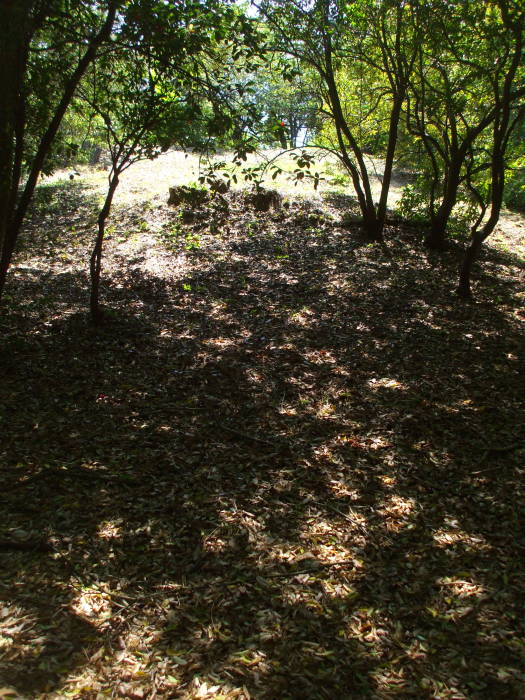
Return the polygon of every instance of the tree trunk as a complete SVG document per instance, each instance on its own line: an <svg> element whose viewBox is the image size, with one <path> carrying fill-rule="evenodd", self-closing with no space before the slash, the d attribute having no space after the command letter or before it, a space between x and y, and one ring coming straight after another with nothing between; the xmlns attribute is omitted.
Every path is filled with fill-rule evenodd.
<svg viewBox="0 0 525 700"><path fill-rule="evenodd" d="M289 115L288 120L290 140L290 148L297 148L297 138L299 131L299 127L297 119L295 119L293 115Z"/></svg>
<svg viewBox="0 0 525 700"><path fill-rule="evenodd" d="M469 298L472 296L470 282L472 269L481 249L482 241L480 234L482 233L479 231L473 235L470 245L466 249L461 268L459 278L459 282L456 291L458 295L464 298Z"/></svg>
<svg viewBox="0 0 525 700"><path fill-rule="evenodd" d="M512 25L509 15L504 10L503 18L507 27L513 31L515 42L515 52L509 69L504 79L502 93L496 92L496 102L501 112L495 115L493 130L493 140L491 164L491 192L492 196L490 217L481 231L473 233L471 243L466 251L460 272L457 292L461 297L471 297L470 279L473 266L478 257L483 243L493 231L499 219L503 202L505 183L505 154L509 138L525 108L522 106L518 108L518 114L515 119L511 121L512 107L512 88L515 77L522 60L524 41L522 23Z"/></svg>
<svg viewBox="0 0 525 700"><path fill-rule="evenodd" d="M425 239L425 246L430 249L435 250L443 250L446 245L446 232L449 219L457 199L457 194L460 182L461 164L463 160L454 160L451 163L442 200L437 212L431 222L430 230Z"/></svg>
<svg viewBox="0 0 525 700"><path fill-rule="evenodd" d="M89 66L95 58L100 45L109 38L115 19L118 0L110 0L106 18L100 30L91 40L84 54L78 63L76 68L66 84L63 95L47 128L41 139L30 170L26 184L15 211L8 221L2 245L2 252L0 262L0 302L4 290L7 274L18 237L41 171L66 111L73 97L79 83Z"/></svg>
<svg viewBox="0 0 525 700"><path fill-rule="evenodd" d="M332 48L330 34L325 34L324 39L325 77L329 99L341 154L341 159L351 176L363 218L363 229L370 240L377 241L383 240L383 224L379 221L373 199L370 180L363 153L347 123L341 103L334 72L332 61ZM357 162L357 166L352 161L343 138L346 139Z"/></svg>
<svg viewBox="0 0 525 700"><path fill-rule="evenodd" d="M3 88L0 92L0 251L6 239L16 198L20 170L17 166L17 150L20 155L19 137L24 134L20 127L20 121L23 117L23 86L27 65L28 51L33 29L31 13L35 0L15 0L0 3L0 84Z"/></svg>
<svg viewBox="0 0 525 700"><path fill-rule="evenodd" d="M367 209L366 213L363 217L362 227L366 236L370 241L377 242L382 242L384 239L383 235L384 223L384 219L382 222L378 217L374 206Z"/></svg>
<svg viewBox="0 0 525 700"><path fill-rule="evenodd" d="M496 124L495 131L495 139L491 167L491 187L492 195L491 210L489 218L481 230L473 233L470 244L466 249L460 272L458 285L456 292L460 297L468 298L472 296L470 283L473 266L479 256L483 242L491 235L499 219L503 203L505 174L505 163L504 159L505 145L505 138L508 126L509 118L504 109L503 124Z"/></svg>
<svg viewBox="0 0 525 700"><path fill-rule="evenodd" d="M377 211L378 229L381 234L381 240L386 217L388 196L391 182L395 152L397 141L401 110L404 98L404 90L395 96L390 116L388 142L380 198Z"/></svg>
<svg viewBox="0 0 525 700"><path fill-rule="evenodd" d="M99 213L98 218L98 231L96 240L90 260L90 274L91 282L90 305L90 311L92 320L95 325L99 325L103 320L103 315L100 307L99 296L101 269L102 254L106 222L110 212L114 195L119 183L119 172L113 170L110 177L108 190L104 204Z"/></svg>
<svg viewBox="0 0 525 700"><path fill-rule="evenodd" d="M465 252L459 276L458 286L456 290L458 295L465 298L469 298L472 296L470 283L471 281L471 275L474 264L478 258L484 241L491 235L499 219L501 209L502 197L499 202L493 202L490 216L482 230L474 232L470 243Z"/></svg>

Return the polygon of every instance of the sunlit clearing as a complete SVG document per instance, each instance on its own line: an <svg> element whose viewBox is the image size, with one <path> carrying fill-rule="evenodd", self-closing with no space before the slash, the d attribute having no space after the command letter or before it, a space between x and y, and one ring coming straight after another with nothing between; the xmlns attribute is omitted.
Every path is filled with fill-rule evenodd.
<svg viewBox="0 0 525 700"><path fill-rule="evenodd" d="M304 308L298 312L290 313L289 320L295 324L303 327L311 325L312 322L315 317L315 313L308 308Z"/></svg>
<svg viewBox="0 0 525 700"><path fill-rule="evenodd" d="M216 553L224 551L228 549L231 545L225 539L218 537L213 536L213 534L204 539L202 546L203 551L212 553Z"/></svg>
<svg viewBox="0 0 525 700"><path fill-rule="evenodd" d="M326 287L330 294L339 294L344 291L348 291L352 289L355 285L347 278L347 275L341 275L333 274L333 276L327 284Z"/></svg>
<svg viewBox="0 0 525 700"><path fill-rule="evenodd" d="M253 384L259 384L264 383L265 379L264 375L259 372L255 369L247 369L246 376L249 382Z"/></svg>
<svg viewBox="0 0 525 700"><path fill-rule="evenodd" d="M203 679L196 676L192 681L189 688L190 695L184 694L184 697L196 698L199 700L210 700L218 698L234 698L237 700L249 700L250 696L245 688L234 687L230 683L218 682L218 678L211 678Z"/></svg>
<svg viewBox="0 0 525 700"><path fill-rule="evenodd" d="M359 608L352 614L346 627L346 638L356 637L370 643L375 643L380 642L382 638L386 636L387 632L384 625L386 621L378 610L373 608Z"/></svg>
<svg viewBox="0 0 525 700"><path fill-rule="evenodd" d="M293 551L293 562L300 570L302 561L306 563L306 569L310 568L315 569L327 565L347 564L352 563L358 568L361 562L356 559L352 549L345 545L346 536L352 531L362 532L366 526L366 519L358 513L351 512L350 520L342 521L338 532L333 522L324 520L319 516L311 519L301 528L300 539L305 543L303 549Z"/></svg>
<svg viewBox="0 0 525 700"><path fill-rule="evenodd" d="M309 522L309 528L303 528L301 535L300 534L301 539L307 539L313 536L330 535L333 531L333 524L327 521L323 520L319 518L315 518Z"/></svg>
<svg viewBox="0 0 525 700"><path fill-rule="evenodd" d="M21 606L3 605L0 608L0 656L7 660L10 654L10 650L16 648L31 656L37 656L41 651L45 643L45 637L36 638L36 617L27 612Z"/></svg>
<svg viewBox="0 0 525 700"><path fill-rule="evenodd" d="M332 365L337 363L337 360L333 353L327 350L321 349L323 350L314 350L304 353L304 357L308 360L307 361L313 364L330 364ZM343 374L345 372L337 372Z"/></svg>
<svg viewBox="0 0 525 700"><path fill-rule="evenodd" d="M378 690L385 690L385 692L392 687L398 687L402 689L409 682L408 675L405 669L390 669L381 668L383 669L371 672L371 678L373 678L378 686Z"/></svg>
<svg viewBox="0 0 525 700"><path fill-rule="evenodd" d="M390 475L379 475L379 479L385 487L389 488L393 488L397 483L397 479L394 477Z"/></svg>
<svg viewBox="0 0 525 700"><path fill-rule="evenodd" d="M282 403L278 408L278 413L282 415L293 416L297 415L297 411L295 407L289 404L286 404Z"/></svg>
<svg viewBox="0 0 525 700"><path fill-rule="evenodd" d="M379 435L362 437L359 435L351 435L343 433L344 434L337 435L334 439L335 443L345 444L346 445L353 448L367 450L367 449L376 450L391 447L392 443L387 439Z"/></svg>
<svg viewBox="0 0 525 700"><path fill-rule="evenodd" d="M393 495L383 501L378 511L384 518L384 524L387 530L392 531L397 531L408 525L411 521L411 516L414 511L416 506L416 502L413 498L403 497L397 495Z"/></svg>
<svg viewBox="0 0 525 700"><path fill-rule="evenodd" d="M76 672L69 677L66 682L70 689L62 693L66 697L95 697L94 693L101 689L99 675L102 667L111 668L108 664L118 662L119 672L119 679L124 682L119 685L119 697L142 697L138 685L150 680L150 673L148 651L148 644L134 633L127 634L123 632L119 638L118 648L110 650L102 643L87 659L90 665L83 669L81 673ZM163 679L163 685L168 688L175 687L177 683L173 676L168 676L173 680ZM148 639L149 645L153 641L158 642L161 637L157 635ZM129 684L137 684L135 688Z"/></svg>
<svg viewBox="0 0 525 700"><path fill-rule="evenodd" d="M201 342L205 345L220 348L235 346L236 342L230 338L219 337L215 338L205 339Z"/></svg>
<svg viewBox="0 0 525 700"><path fill-rule="evenodd" d="M318 406L315 415L320 418L327 417L332 415L336 413L336 407L329 401L322 401Z"/></svg>
<svg viewBox="0 0 525 700"><path fill-rule="evenodd" d="M330 581L321 581L320 584L322 587L324 595L334 599L339 599L347 602L355 598L359 598L359 591L347 583L334 583Z"/></svg>
<svg viewBox="0 0 525 700"><path fill-rule="evenodd" d="M352 484L348 484L346 480L331 479L329 483L331 489L337 497L348 497L355 501L359 500L361 493L359 489L352 488Z"/></svg>

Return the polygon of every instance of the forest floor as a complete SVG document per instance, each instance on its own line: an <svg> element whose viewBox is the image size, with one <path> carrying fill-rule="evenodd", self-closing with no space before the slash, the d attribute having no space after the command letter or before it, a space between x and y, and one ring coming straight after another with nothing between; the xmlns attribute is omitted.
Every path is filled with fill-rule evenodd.
<svg viewBox="0 0 525 700"><path fill-rule="evenodd" d="M386 245L366 244L355 224L341 225L352 199L328 188L299 197L287 191L283 209L260 214L238 190L193 210L167 206L167 186L195 177L169 173L168 160L131 168L118 195L105 250L102 291L108 321L97 329L89 323L87 263L105 174L83 172L79 179L50 181L40 188L10 277L0 327L0 468L2 476L0 542L0 698L76 698L296 700L525 698L525 501L524 360L525 238L522 218L510 216L485 251L474 280L475 301L465 303L454 295L462 243L439 255L423 251L418 228L388 224Z"/></svg>

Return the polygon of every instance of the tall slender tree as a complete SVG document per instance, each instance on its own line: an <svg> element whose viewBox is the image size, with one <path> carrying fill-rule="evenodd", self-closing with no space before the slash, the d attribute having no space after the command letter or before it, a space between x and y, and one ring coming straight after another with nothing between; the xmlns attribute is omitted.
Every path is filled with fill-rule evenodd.
<svg viewBox="0 0 525 700"><path fill-rule="evenodd" d="M257 52L257 44L250 25L238 8L213 0L202 3L152 3L142 0L136 13L128 18L128 25L122 31L119 43L112 52L103 56L92 67L80 90L81 97L102 122L111 161L106 198L98 214L96 239L90 260L91 291L90 308L93 321L97 324L104 318L100 303L100 284L106 224L122 173L139 160L155 158L173 144L196 147L203 146L201 134L221 136L233 128L238 109L242 107L243 86L232 79L240 62L244 67Z"/></svg>
<svg viewBox="0 0 525 700"><path fill-rule="evenodd" d="M435 3L423 3L419 11L429 30L418 51L418 59L410 80L407 115L408 130L422 145L423 160L417 165L426 173L425 188L429 188L428 215L431 224L425 242L429 248L440 249L446 244L448 224L462 188L479 199L471 186L473 173L487 168L479 163L478 152L484 157L487 139L491 133L497 138L493 129L520 94L516 80L521 59L521 31L509 31L501 19L502 12L509 13L507 0L486 3L475 0L448 2L439 0ZM524 14L515 2L516 17Z"/></svg>
<svg viewBox="0 0 525 700"><path fill-rule="evenodd" d="M372 240L382 239L401 114L420 40L417 14L411 4L398 0L345 2L341 0L317 0L313 3L308 1L262 0L257 5L273 35L275 50L296 57L300 64L308 65L317 75L320 95L324 103L323 112L333 128L335 139L332 149L349 172L362 214L363 229ZM387 121L384 156L385 162L379 201L375 202L365 151L367 144L362 138L362 124L366 117L366 111L375 109L380 99ZM345 80L350 73L364 67L373 74L378 93L366 96L367 105L357 117L346 109Z"/></svg>
<svg viewBox="0 0 525 700"><path fill-rule="evenodd" d="M101 47L109 41L121 0L94 1L86 0L73 0L65 5L59 0L44 1L34 0L4 0L0 5L0 69L4 74L3 85L8 87L0 92L0 123L2 128L0 143L0 300L4 289L7 274L18 237L39 177L65 114L86 71L96 58ZM38 132L32 134L33 144L29 145L29 84L34 79L33 70L39 70L38 80L44 85L58 80L58 86L51 94L52 105L47 105ZM38 60L43 55L59 51L67 60L62 64L60 76L48 71L56 64ZM25 184L19 194L24 167L26 172Z"/></svg>
<svg viewBox="0 0 525 700"><path fill-rule="evenodd" d="M523 61L525 45L525 11L514 3L507 0L497 0L497 19L505 34L505 42L508 64L500 71L498 66L492 81L493 99L496 113L492 126L492 135L488 167L490 174L487 203L482 202L482 213L490 205L489 215L485 222L480 216L471 233L471 239L465 253L459 276L458 293L466 298L471 295L470 280L473 266L480 253L483 243L492 233L499 219L504 197L506 164L505 157L510 138L516 125L522 120L525 114L525 95L520 98L525 87L525 66Z"/></svg>

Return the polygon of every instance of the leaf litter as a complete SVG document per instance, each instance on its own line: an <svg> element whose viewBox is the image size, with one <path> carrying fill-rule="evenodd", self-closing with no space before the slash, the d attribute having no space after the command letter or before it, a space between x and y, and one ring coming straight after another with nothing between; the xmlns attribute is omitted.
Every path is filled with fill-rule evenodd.
<svg viewBox="0 0 525 700"><path fill-rule="evenodd" d="M34 209L10 284L2 324L1 493L3 518L0 536L0 696L32 698L327 698L516 698L525 696L524 562L523 413L523 256L488 247L476 281L477 303L465 303L452 296L459 256L456 247L438 257L422 252L417 230L391 223L386 246L365 244L356 225L344 226L334 201L287 198L283 209L262 214L251 209L241 191L212 201L187 223L160 199L126 200L114 213L103 269L107 322L97 330L88 323L86 266L97 194L89 182L55 186Z"/></svg>

